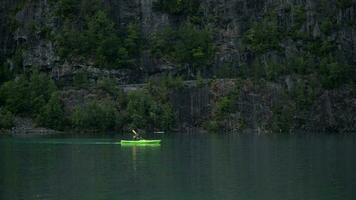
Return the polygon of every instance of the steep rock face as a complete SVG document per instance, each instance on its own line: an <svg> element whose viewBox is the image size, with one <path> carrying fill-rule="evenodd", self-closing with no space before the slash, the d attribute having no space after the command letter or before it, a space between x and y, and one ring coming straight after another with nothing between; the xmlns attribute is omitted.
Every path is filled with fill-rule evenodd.
<svg viewBox="0 0 356 200"><path fill-rule="evenodd" d="M56 26L53 15L53 9L50 5L50 1L46 0L40 0L22 1L24 0L9 1L5 0L0 3L1 9L1 13L6 17L1 17L0 29L2 34L0 42L2 51L0 53L1 61L11 58L16 51L22 59L22 63L24 67L53 67L55 63L59 58L55 53L55 47L48 37L50 31L56 31Z"/></svg>
<svg viewBox="0 0 356 200"><path fill-rule="evenodd" d="M146 35L154 31L163 26L168 24L168 15L161 13L157 13L152 10L152 5L155 0L117 0L119 1L113 0L103 0L105 4L110 11L110 13L116 24L120 27L124 27L132 21L136 21L140 23L142 29L142 33Z"/></svg>
<svg viewBox="0 0 356 200"><path fill-rule="evenodd" d="M273 11L277 13L278 24L286 28L286 30L290 29L296 22L295 16L293 16L293 9L297 7L306 11L302 14L306 19L302 26L300 31L308 35L312 35L315 39L320 38L335 43L341 54L344 54L351 63L355 64L355 26L344 25L345 22L350 23L356 20L356 4L348 8L337 8L337 1L308 0L304 1L294 0L287 1L273 0L229 0L225 1L219 0L208 0L202 2L204 11L207 16L211 15L216 16L216 21L211 22L218 26L218 35L216 41L218 45L218 49L216 63L218 66L224 63L229 62L238 65L249 61L252 55L242 47L241 42L243 35L253 22L261 21L264 15ZM339 29L334 31L332 36L328 36L321 32L320 27L324 22L328 21L327 16L334 13L321 13L320 9L323 3L325 9L336 10L337 18L336 24L340 25ZM299 44L286 38L281 41L285 50L284 55L288 57L296 54L298 50L296 48Z"/></svg>
<svg viewBox="0 0 356 200"><path fill-rule="evenodd" d="M356 3L346 8L338 8L336 0L325 1L321 0L201 0L200 8L206 25L214 28L214 42L216 46L216 53L212 67L213 71L218 70L227 63L238 69L245 64L251 64L256 55L247 49L242 42L244 35L254 22L262 21L265 14L274 11L277 17L277 23L287 30L291 29L297 20L293 13L297 6L303 10L302 16L306 18L298 31L315 39L332 42L336 46L338 54L342 55L345 61L353 67L356 65L356 32L354 24L356 20ZM136 73L129 70L108 70L99 68L91 63L82 63L61 60L56 51L56 45L50 37L51 33L58 31L60 22L54 15L54 8L51 0L1 0L0 5L0 62L7 62L13 63L14 54L20 54L21 61L24 67L40 67L48 71L57 80L68 84L79 71L85 69L90 79L95 80L102 76L115 76L120 84L136 82L142 82L147 76L164 71L170 71L175 68L174 64L152 58L149 50L144 49L140 58L140 73ZM276 104L289 105L293 110L296 102L292 99L283 99L284 94L293 89L297 81L286 78L285 83L271 84L262 87L247 83L240 90L239 98L235 106L236 110L228 115L221 123L230 130L238 130L244 127L255 129L266 129L275 119L273 114L280 111L274 108ZM293 113L293 122L290 127L310 130L334 129L355 130L355 103L354 92L349 88L342 88L330 91L320 91L309 110L303 110ZM103 0L110 13L111 17L119 28L125 27L131 22L137 22L145 39L154 33L168 26L176 28L184 21L184 17L173 16L163 12L154 11L152 5L157 0ZM226 95L234 83L228 82L218 82L212 88L206 87L188 87L172 94L171 100L177 114L178 122L184 127L190 127L199 126L213 114L219 97ZM287 37L281 39L280 43L283 48L282 53L271 50L263 53L265 57L275 60L288 60L300 52L301 42ZM334 11L330 15L336 16L336 21L331 22L340 26L329 34L325 34L324 25L328 21L327 14L319 14L320 5L324 5L325 9ZM80 91L67 94L68 103L75 97L81 95Z"/></svg>
<svg viewBox="0 0 356 200"><path fill-rule="evenodd" d="M110 13L116 24L120 27L124 27L130 23L134 21L138 22L141 26L142 33L146 36L162 27L169 25L169 15L162 13L157 13L153 11L153 2L156 0L103 0L106 6L110 11Z"/></svg>
<svg viewBox="0 0 356 200"><path fill-rule="evenodd" d="M16 13L16 6L22 2L21 0L5 0L0 2L0 61L2 61L6 60L8 56L11 56L14 52L13 53L15 47L13 38L13 34L14 28L15 30L14 23L15 23L13 17L15 11Z"/></svg>
<svg viewBox="0 0 356 200"><path fill-rule="evenodd" d="M21 62L24 67L38 67L56 74L58 80L60 73L57 71L65 71L69 64L71 69L76 70L77 66L90 67L93 63L82 63L79 65L75 61L64 62L57 54L56 45L53 39L55 33L59 31L60 24L64 24L55 15L56 4L51 1L45 0L22 1L18 0L17 2L11 1L0 2L2 17L1 19L0 30L1 37L0 42L1 49L0 54L0 61L3 62L8 58L10 62L14 62L15 58L12 58L14 54L21 59ZM147 38L152 33L160 29L169 25L168 15L163 13L155 13L152 9L152 0L137 0L133 1L125 0L115 1L107 0L103 0L104 4L109 11L111 17L116 24L118 28L125 28L130 22L138 23L141 29L142 35ZM140 68L146 71L156 71L156 63L152 59L148 51L142 52ZM113 75L120 79L126 79L128 84L132 80L141 80L142 78L138 77L136 73L129 77L119 77L126 72L114 72ZM17 22L13 26L11 31L9 28L13 22ZM66 78L69 73L67 69L67 74L62 78Z"/></svg>
<svg viewBox="0 0 356 200"><path fill-rule="evenodd" d="M201 126L203 121L209 119L209 114L211 109L210 102L211 95L209 87L205 86L201 87L193 86L189 86L180 90L172 92L170 96L170 101L173 106L176 118L177 123L181 129L185 129L193 127L197 127Z"/></svg>
<svg viewBox="0 0 356 200"><path fill-rule="evenodd" d="M247 80L241 82L237 80L216 80L200 88L194 84L186 84L186 87L182 90L172 92L170 100L173 106L177 119L180 128L184 130L191 128L198 128L204 126L206 122L218 120L218 129L213 131L224 131L239 132L246 129L264 132L282 132L303 130L312 132L327 131L351 132L356 130L355 122L356 110L355 98L353 98L352 88L346 87L329 91L323 91L315 95L314 100L309 107L303 109L298 100L305 101L307 97L300 99L296 98L286 97L289 89L286 83L274 83L268 82L260 84ZM221 99L228 96L233 92L237 95L233 98L223 116L219 116L219 112ZM297 84L295 79L293 85Z"/></svg>
<svg viewBox="0 0 356 200"><path fill-rule="evenodd" d="M284 27L288 30L294 25L296 20L292 13L296 6L306 11L302 14L306 19L301 28L303 33L335 43L340 53L344 55L351 65L356 63L355 48L356 42L355 27L342 25L356 20L356 5L346 8L337 8L337 1L307 0L290 0L286 1L274 0L202 0L200 6L206 24L216 29L215 42L217 49L213 68L217 69L227 63L238 68L242 64L251 62L254 56L242 44L243 35L254 22L262 20L264 15L272 10L277 13L278 24ZM9 16L14 15L7 12L1 20L1 50L0 54L2 58L12 53L11 49L15 44L24 46L23 57L25 66L42 66L47 67L55 65L59 59L55 52L55 46L48 37L48 31L56 31L58 22L54 16L54 8L48 0L27 1L23 2L19 0L15 2L6 0L0 3L2 13L12 7L18 6L15 16L18 24L16 32L11 33L8 28ZM177 27L183 19L179 19L163 12L154 11L152 6L155 0L121 0L117 1L109 0L103 0L114 22L120 27L125 27L131 22L138 22L141 28L141 32L146 39L151 34L167 26ZM340 24L340 28L334 30L332 35L326 36L321 30L321 25L327 20L325 12L322 16L318 10L322 4L327 9L333 10L337 15L335 23ZM280 60L298 54L298 43L286 38L280 41L285 50L281 55L272 51L265 53L269 57L273 56ZM159 62L152 61L148 52L143 50L141 58L142 69L150 71L155 67L159 67Z"/></svg>

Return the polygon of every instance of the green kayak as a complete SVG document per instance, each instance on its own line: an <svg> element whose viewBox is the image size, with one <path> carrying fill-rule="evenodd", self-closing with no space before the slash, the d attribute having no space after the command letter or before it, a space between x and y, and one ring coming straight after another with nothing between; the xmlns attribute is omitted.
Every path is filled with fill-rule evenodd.
<svg viewBox="0 0 356 200"><path fill-rule="evenodd" d="M155 145L160 144L161 140L148 140L142 139L144 140L121 140L120 144L123 145Z"/></svg>

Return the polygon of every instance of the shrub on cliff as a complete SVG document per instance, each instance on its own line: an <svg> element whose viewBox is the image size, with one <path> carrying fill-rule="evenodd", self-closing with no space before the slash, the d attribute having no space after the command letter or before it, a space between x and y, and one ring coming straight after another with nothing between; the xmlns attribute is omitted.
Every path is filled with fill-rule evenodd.
<svg viewBox="0 0 356 200"><path fill-rule="evenodd" d="M4 65L6 64L1 65L3 64L0 64L0 86L3 82L7 81L11 79L13 74L12 73L9 66Z"/></svg>
<svg viewBox="0 0 356 200"><path fill-rule="evenodd" d="M13 127L14 123L13 122L14 118L13 114L9 111L3 108L0 108L0 129L11 129L9 128Z"/></svg>
<svg viewBox="0 0 356 200"><path fill-rule="evenodd" d="M244 40L248 47L251 51L258 54L262 54L268 51L275 50L280 50L281 48L279 43L281 38L281 33L278 27L276 18L274 17L268 17L263 20L264 21L256 22L255 22L249 30L245 33Z"/></svg>
<svg viewBox="0 0 356 200"><path fill-rule="evenodd" d="M30 77L28 91L29 89L29 95L31 96L27 97L30 99L31 113L38 113L45 103L46 104L49 100L53 92L57 91L57 88L54 82L47 74L34 71L31 75Z"/></svg>
<svg viewBox="0 0 356 200"><path fill-rule="evenodd" d="M122 89L118 86L118 81L117 83L116 79L108 77L101 77L97 82L96 87L105 91L111 95L115 97L122 96L124 96Z"/></svg>
<svg viewBox="0 0 356 200"><path fill-rule="evenodd" d="M290 102L287 102L283 104L277 104L272 107L272 117L270 123L266 126L269 126L267 128L275 133L287 133L292 130L294 129L293 125L296 109L294 104Z"/></svg>
<svg viewBox="0 0 356 200"><path fill-rule="evenodd" d="M212 59L214 55L214 47L212 35L212 31L207 28L201 29L196 27L190 23L186 23L188 24L181 25L178 30L167 29L161 32L154 34L151 38L151 53L155 56L160 58L162 57L168 60L181 66L186 66L190 67L195 70L201 67L205 67L211 64Z"/></svg>
<svg viewBox="0 0 356 200"><path fill-rule="evenodd" d="M16 113L27 112L29 108L29 98L28 81L25 76L21 76L13 80L6 82L1 86L0 91L0 98L2 102L2 103L7 109L13 113Z"/></svg>
<svg viewBox="0 0 356 200"><path fill-rule="evenodd" d="M232 112L233 100L231 98L227 97L223 97L217 102L216 107L216 112L217 116L224 116Z"/></svg>
<svg viewBox="0 0 356 200"><path fill-rule="evenodd" d="M62 0L58 2L58 8L56 13L58 17L62 18L62 30L55 36L55 41L58 45L58 52L61 57L70 59L85 60L94 63L98 66L104 68L127 68L133 66L140 54L142 42L139 27L134 23L130 23L126 29L117 30L113 21L109 16L102 2L98 0L83 0L75 3L67 0ZM76 18L72 16L77 16Z"/></svg>
<svg viewBox="0 0 356 200"><path fill-rule="evenodd" d="M13 113L18 114L28 114L33 115L39 112L49 99L52 93L57 90L56 86L53 80L45 74L37 71L33 71L28 79L28 77L24 75L21 75L17 78L13 80L7 82L2 85L0 89L0 98L7 109Z"/></svg>
<svg viewBox="0 0 356 200"><path fill-rule="evenodd" d="M336 3L339 8L344 9L346 8L351 7L354 2L353 0L337 0Z"/></svg>
<svg viewBox="0 0 356 200"><path fill-rule="evenodd" d="M324 88L329 89L337 88L338 87L345 83L347 83L353 78L352 75L352 69L349 65L345 64L342 64L336 61L331 60L326 58L325 58L321 61L320 66L320 79L322 84Z"/></svg>
<svg viewBox="0 0 356 200"><path fill-rule="evenodd" d="M133 91L128 96L128 100L127 111L129 118L129 128L140 128L144 129L151 128L163 129L168 130L173 124L173 113L172 109L170 105L166 103L162 103L158 101L155 101L151 95L144 91Z"/></svg>
<svg viewBox="0 0 356 200"><path fill-rule="evenodd" d="M168 103L169 92L174 90L178 90L182 88L183 88L184 84L182 78L178 76L167 75L159 78L151 78L148 82L146 88L151 96L157 101L166 103L167 101Z"/></svg>
<svg viewBox="0 0 356 200"><path fill-rule="evenodd" d="M67 18L71 18L71 19L75 18L75 15L76 11L80 5L80 2L76 0L58 0L57 3L57 8L55 12L55 14L59 17L63 19Z"/></svg>
<svg viewBox="0 0 356 200"><path fill-rule="evenodd" d="M73 85L77 88L88 88L90 84L88 76L88 73L85 71L80 71L76 73L73 77Z"/></svg>
<svg viewBox="0 0 356 200"><path fill-rule="evenodd" d="M74 127L77 128L87 130L110 130L115 128L116 119L119 113L116 108L114 103L108 100L100 101L94 100L84 105L76 107L74 111L71 116L71 121Z"/></svg>
<svg viewBox="0 0 356 200"><path fill-rule="evenodd" d="M100 42L96 50L96 61L99 66L106 68L111 68L115 69L132 67L135 63L136 59L140 52L140 46L141 44L139 31L137 25L131 23L128 27L126 37L121 38L115 35L108 37Z"/></svg>
<svg viewBox="0 0 356 200"><path fill-rule="evenodd" d="M65 122L66 117L65 116L62 103L59 96L58 92L54 92L51 96L50 100L48 102L41 110L41 111L37 117L37 122L42 126L59 130L64 128Z"/></svg>
<svg viewBox="0 0 356 200"><path fill-rule="evenodd" d="M194 14L198 11L200 3L200 0L160 0L153 2L153 9L157 11L165 12L169 14L176 15L185 15Z"/></svg>

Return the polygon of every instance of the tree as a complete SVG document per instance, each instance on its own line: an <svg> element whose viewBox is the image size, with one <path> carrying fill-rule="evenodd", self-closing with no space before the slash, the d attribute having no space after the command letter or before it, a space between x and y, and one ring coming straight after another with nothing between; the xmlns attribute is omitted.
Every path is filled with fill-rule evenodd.
<svg viewBox="0 0 356 200"><path fill-rule="evenodd" d="M194 67L198 67L205 66L209 64L214 54L214 49L213 45L212 34L210 30L206 28L204 29L199 29L193 26L193 25L189 23L180 27L178 31L178 40L175 46L176 57L179 62L189 64Z"/></svg>
<svg viewBox="0 0 356 200"><path fill-rule="evenodd" d="M13 114L9 111L3 108L0 108L0 129L8 129L12 127L13 127L14 123L14 118Z"/></svg>
<svg viewBox="0 0 356 200"><path fill-rule="evenodd" d="M74 112L72 113L71 120L74 127L84 129L105 130L109 130L115 128L117 118L119 113L118 113L114 104L112 101L106 100L101 101L93 100L82 106L76 107Z"/></svg>
<svg viewBox="0 0 356 200"><path fill-rule="evenodd" d="M197 12L200 5L200 0L159 0L153 3L153 8L158 11L165 12L172 15L187 15L194 14Z"/></svg>
<svg viewBox="0 0 356 200"><path fill-rule="evenodd" d="M137 24L131 23L130 23L127 28L127 35L124 41L124 45L128 52L131 58L137 57L139 55L140 51L141 37L139 28Z"/></svg>
<svg viewBox="0 0 356 200"><path fill-rule="evenodd" d="M196 70L198 70L198 68L205 67L210 64L213 58L215 51L212 35L212 31L208 28L200 29L196 27L190 23L182 25L179 29L175 31L169 28L155 34L151 38L151 45L152 47L151 52L157 57L163 57L172 62L178 64L191 67Z"/></svg>
<svg viewBox="0 0 356 200"><path fill-rule="evenodd" d="M55 13L56 13L56 15L63 19L67 18L71 18L72 19L76 17L76 12L78 9L79 5L79 1L75 0L59 0L57 3L57 9Z"/></svg>
<svg viewBox="0 0 356 200"><path fill-rule="evenodd" d="M0 63L0 85L4 82L10 80L12 78L12 74L10 69L9 68L9 67L4 64L2 66Z"/></svg>
<svg viewBox="0 0 356 200"><path fill-rule="evenodd" d="M14 114L28 112L30 107L28 84L28 81L24 75L20 75L17 79L6 82L1 86L0 91L0 98L7 109Z"/></svg>
<svg viewBox="0 0 356 200"><path fill-rule="evenodd" d="M14 80L6 82L1 86L0 91L0 98L3 102L6 108L10 111L15 114L23 113L28 114L37 114L50 98L52 93L57 90L56 86L53 80L45 74L35 71L31 73L31 75L29 79L25 75L21 75Z"/></svg>
<svg viewBox="0 0 356 200"><path fill-rule="evenodd" d="M37 117L37 122L41 125L51 128L56 129L63 129L64 127L65 122L65 118L63 106L58 92L53 92L55 93L52 93L51 97L47 104L42 108L40 113Z"/></svg>
<svg viewBox="0 0 356 200"><path fill-rule="evenodd" d="M160 101L155 101L153 97L145 91L136 91L129 93L128 98L127 112L129 113L129 118L130 128L138 128L147 129L151 128L166 129L170 129L173 124L174 117L172 109L170 105L166 103L158 102Z"/></svg>
<svg viewBox="0 0 356 200"><path fill-rule="evenodd" d="M120 44L121 43L119 39L115 36L108 38L101 42L101 43L97 50L97 61L100 66L108 68L114 68L114 67L116 64L117 59L118 55L118 47Z"/></svg>
<svg viewBox="0 0 356 200"><path fill-rule="evenodd" d="M48 102L51 97L52 93L56 91L58 89L57 88L54 82L47 74L38 72L39 71L34 71L31 76L29 81L29 85L28 92L30 96L28 97L30 101L31 109L30 113L38 113L46 102Z"/></svg>

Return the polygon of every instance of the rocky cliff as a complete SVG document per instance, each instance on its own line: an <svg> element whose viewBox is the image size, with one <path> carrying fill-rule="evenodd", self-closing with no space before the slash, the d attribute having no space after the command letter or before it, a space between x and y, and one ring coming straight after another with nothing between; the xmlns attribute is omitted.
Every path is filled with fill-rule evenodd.
<svg viewBox="0 0 356 200"><path fill-rule="evenodd" d="M356 23L356 2L351 0L198 0L191 1L134 0L93 0L72 1L34 0L2 0L0 4L0 61L3 67L19 73L35 68L50 74L63 91L72 86L76 76L84 71L91 82L95 82L102 77L113 77L121 84L141 83L153 77L168 73L190 79L198 77L197 72L204 78L230 78L235 81L210 83L200 87L187 87L171 94L171 102L176 111L178 121L182 127L203 126L225 128L229 130L239 130L246 128L273 130L292 129L323 130L355 130L355 109ZM85 22L92 16L90 9L97 9L86 4L94 2L98 3L114 24L114 29L125 44L130 38L130 28L133 23L138 26L139 43L134 47L140 51L130 50L130 46L124 46L129 62L111 62L110 65L120 65L121 67L104 67L101 57L93 60L93 55L71 54L71 48L65 57L61 52L63 48L63 41L58 39L69 26L78 33L90 30L90 22ZM186 42L185 38L194 35L194 30L208 30L212 40L210 46L199 46L185 47L201 37ZM219 110L226 100L229 111ZM173 33L158 39L168 29ZM179 49L194 52L188 55L181 53ZM237 90L236 80L244 80ZM122 56L104 52L103 56ZM98 54L103 48L94 49L94 54ZM179 36L170 38L176 31ZM72 40L64 42L67 47ZM173 49L164 49L172 44ZM180 39L179 34L185 36ZM211 51L204 51L209 47Z"/></svg>
<svg viewBox="0 0 356 200"><path fill-rule="evenodd" d="M342 0L325 1L321 0L292 0L288 1L274 0L230 0L226 1L214 0L200 0L195 16L200 16L200 23L214 28L214 42L216 46L216 52L213 64L216 70L220 67L228 64L236 67L252 62L256 54L242 44L243 36L251 27L255 23L265 19L267 14L274 13L277 25L288 31L296 26L299 20L303 20L298 28L299 32L316 39L333 42L339 53L346 58L349 64L355 65L356 61L355 50L356 41L354 24L356 13L356 6L352 1ZM56 53L56 44L48 36L47 32L53 33L60 30L62 22L54 13L59 4L52 0L8 1L1 1L1 60L11 57L17 47L22 47L22 61L24 66L38 66L54 68L63 65ZM189 16L194 14L172 14L162 11L156 11L153 6L154 0L116 1L104 0L105 7L118 28L123 28L133 21L138 21L141 33L147 38L153 33L162 29L167 26L176 27L185 21L190 20ZM284 35L279 41L284 50L277 52L272 49L263 53L266 57L274 59L284 59L292 57L300 51L300 41ZM160 62L150 59L149 52L143 50L139 64L142 70L148 70L153 67L160 67L159 64L168 65L164 61ZM329 23L338 25L334 28Z"/></svg>

